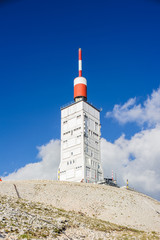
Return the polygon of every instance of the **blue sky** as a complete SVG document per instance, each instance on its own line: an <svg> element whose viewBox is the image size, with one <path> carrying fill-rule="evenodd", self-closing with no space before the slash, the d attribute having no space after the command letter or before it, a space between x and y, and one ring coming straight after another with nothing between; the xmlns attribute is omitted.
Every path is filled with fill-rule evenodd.
<svg viewBox="0 0 160 240"><path fill-rule="evenodd" d="M8 1L2 0L0 4L0 118L0 160L1 164L0 175L12 172L29 163L37 162L37 146L41 146L53 139L60 139L60 107L73 100L73 80L78 74L78 48L82 47L83 69L83 76L87 78L88 84L88 101L103 109L101 114L102 132L102 137L112 143L124 133L127 140L146 127L134 121L121 124L114 117L106 118L106 112L111 112L116 104L122 105L132 98L137 97L137 102L143 104L146 100L148 95L159 88L160 72L160 13L160 1L148 0L115 0L111 1L105 0L96 1L92 0L79 1L27 0Z"/></svg>

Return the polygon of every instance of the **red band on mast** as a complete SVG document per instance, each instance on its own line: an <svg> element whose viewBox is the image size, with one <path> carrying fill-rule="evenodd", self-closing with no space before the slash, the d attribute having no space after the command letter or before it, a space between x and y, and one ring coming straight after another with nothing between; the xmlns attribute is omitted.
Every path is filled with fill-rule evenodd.
<svg viewBox="0 0 160 240"><path fill-rule="evenodd" d="M79 77L83 76L82 75L82 51L80 47L79 49Z"/></svg>
<svg viewBox="0 0 160 240"><path fill-rule="evenodd" d="M82 51L80 47L79 50L79 60L82 60Z"/></svg>

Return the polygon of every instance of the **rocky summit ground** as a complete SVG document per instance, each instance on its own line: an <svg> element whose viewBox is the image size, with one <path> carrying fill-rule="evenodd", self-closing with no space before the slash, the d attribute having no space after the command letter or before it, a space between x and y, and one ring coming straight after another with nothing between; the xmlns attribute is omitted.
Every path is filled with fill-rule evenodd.
<svg viewBox="0 0 160 240"><path fill-rule="evenodd" d="M101 185L93 184L77 183L61 182L45 180L31 180L29 181L4 181L0 183L0 239L16 240L21 239L55 239L64 240L70 239L74 240L79 239L94 240L111 239L143 239L160 239L160 202L142 194L124 189Z"/></svg>

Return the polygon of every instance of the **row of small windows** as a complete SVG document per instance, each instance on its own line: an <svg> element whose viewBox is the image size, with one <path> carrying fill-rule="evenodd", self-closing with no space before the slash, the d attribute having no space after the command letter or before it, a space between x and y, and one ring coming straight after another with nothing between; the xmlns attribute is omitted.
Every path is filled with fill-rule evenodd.
<svg viewBox="0 0 160 240"><path fill-rule="evenodd" d="M76 169L82 168L82 166L77 166Z"/></svg>
<svg viewBox="0 0 160 240"><path fill-rule="evenodd" d="M76 131L81 129L81 127L77 127L79 128L75 128L74 130L68 131L64 133L63 134L63 135L67 135L67 134L71 133L71 135L73 135L73 131Z"/></svg>
<svg viewBox="0 0 160 240"><path fill-rule="evenodd" d="M80 127L77 128L73 130L76 131L82 128Z"/></svg>
<svg viewBox="0 0 160 240"><path fill-rule="evenodd" d="M70 133L70 131L63 133L63 135L66 135Z"/></svg>
<svg viewBox="0 0 160 240"><path fill-rule="evenodd" d="M75 160L69 160L71 161L67 161L67 165L70 165L75 163Z"/></svg>

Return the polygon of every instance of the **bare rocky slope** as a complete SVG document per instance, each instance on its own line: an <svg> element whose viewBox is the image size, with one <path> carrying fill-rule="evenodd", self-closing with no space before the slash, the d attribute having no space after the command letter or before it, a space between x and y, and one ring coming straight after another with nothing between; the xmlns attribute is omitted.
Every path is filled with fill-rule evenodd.
<svg viewBox="0 0 160 240"><path fill-rule="evenodd" d="M0 239L87 239L95 239L99 240L106 239L160 239L160 202L140 193L104 185L78 183L62 182L47 180L29 180L27 181L4 181L0 183ZM20 197L19 199L17 193Z"/></svg>

